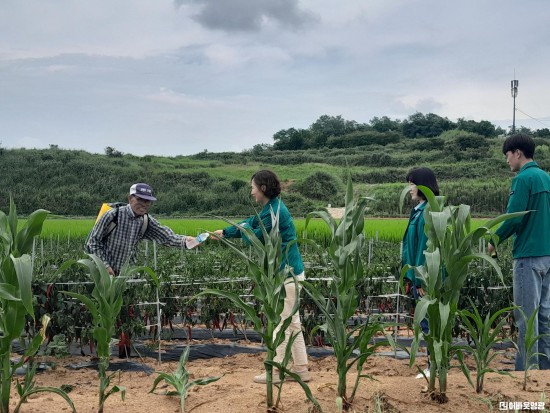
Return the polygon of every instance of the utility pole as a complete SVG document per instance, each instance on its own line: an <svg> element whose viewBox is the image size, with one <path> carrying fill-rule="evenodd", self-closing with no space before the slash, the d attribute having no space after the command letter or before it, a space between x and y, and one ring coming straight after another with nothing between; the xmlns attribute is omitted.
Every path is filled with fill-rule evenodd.
<svg viewBox="0 0 550 413"><path fill-rule="evenodd" d="M511 83L511 94L513 98L513 118L512 133L515 133L515 114L516 110L515 105L515 100L517 96L518 92L518 84L519 84L518 80L512 80Z"/></svg>

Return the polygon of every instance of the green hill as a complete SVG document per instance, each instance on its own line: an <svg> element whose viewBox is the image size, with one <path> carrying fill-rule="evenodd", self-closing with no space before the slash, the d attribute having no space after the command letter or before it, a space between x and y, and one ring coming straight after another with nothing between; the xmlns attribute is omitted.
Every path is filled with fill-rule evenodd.
<svg viewBox="0 0 550 413"><path fill-rule="evenodd" d="M356 146L338 149L333 136L330 147L287 150L278 150L275 146L256 145L253 149L239 153L213 153L205 152L190 156L163 157L151 156L140 157L109 150L109 155L91 154L83 151L63 150L54 146L49 149L1 149L0 208L7 212L10 193L15 198L19 214L27 214L38 208L45 208L56 214L70 216L95 216L102 202L125 200L130 184L137 182L148 182L155 188L159 200L152 211L156 214L175 217L208 215L239 216L253 213L249 184L250 176L260 168L271 168L284 180L283 198L295 216L302 216L315 209L330 204L337 207L343 203L342 193L346 172L351 171L356 191L374 197L370 212L374 216L398 216L398 199L408 169L419 166L429 166L436 172L443 194L447 195L453 204L464 203L471 205L475 214L489 216L505 210L512 174L505 162L501 150L503 138L484 136L453 129L432 138L407 138L401 135L385 142L382 134L375 140L351 139L347 133L340 140L353 141ZM537 146L535 158L544 169L550 169L550 138L536 138Z"/></svg>

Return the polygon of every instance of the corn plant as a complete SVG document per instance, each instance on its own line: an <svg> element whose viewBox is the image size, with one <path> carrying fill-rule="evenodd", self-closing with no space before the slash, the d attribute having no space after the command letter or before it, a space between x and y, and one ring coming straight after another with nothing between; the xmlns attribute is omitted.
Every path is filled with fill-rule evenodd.
<svg viewBox="0 0 550 413"><path fill-rule="evenodd" d="M43 392L55 393L61 396L69 405L74 413L76 410L72 401L68 396L65 391L59 388L50 387L36 386L36 383L34 379L36 371L37 365L34 361L34 357L30 355L24 355L21 360L27 360L27 366L23 383L20 383L18 379L16 385L17 392L20 398L14 410L14 413L18 413L21 407L31 395ZM39 334L44 341L46 334L46 329L50 319L47 315L42 317L42 326ZM31 353L36 354L36 350L30 350ZM18 363L19 367L23 363Z"/></svg>
<svg viewBox="0 0 550 413"><path fill-rule="evenodd" d="M460 366L467 379L471 386L475 388L476 393L482 393L485 374L491 372L510 376L510 373L488 367L497 355L504 352L493 351L494 346L498 343L510 342L511 339L502 337L502 329L507 323L507 314L518 307L508 307L501 309L493 314L489 314L483 319L478 310L471 300L469 300L474 312L465 309L457 311L462 321L462 327L470 336L474 344L474 348L467 346L458 346L454 347L460 362ZM471 353L476 363L476 384L474 385L471 379L469 370L464 361L463 353Z"/></svg>
<svg viewBox="0 0 550 413"><path fill-rule="evenodd" d="M521 349L524 362L523 371L523 390L526 390L529 369L530 370L534 368L538 370L538 357L534 357L537 356L547 357L544 353L535 352L536 345L539 339L545 335L543 334L535 335L535 323L538 323L538 316L539 308L537 306L529 318L528 318L523 310L518 307L517 310L520 315L526 320L526 330L523 339L523 346L517 346ZM531 361L532 357L535 360Z"/></svg>
<svg viewBox="0 0 550 413"><path fill-rule="evenodd" d="M281 313L284 307L285 293L284 283L288 276L290 271L287 267L281 268L283 255L282 246L282 238L279 231L279 211L271 211L272 229L268 232L259 218L262 234L262 239L258 238L252 229L241 225L240 230L250 243L250 249L221 237L222 242L233 250L247 263L248 273L254 284L252 291L259 313L263 314L264 324L255 307L244 302L237 293L214 289L206 289L196 296L215 295L227 298L239 309L243 311L246 318L252 322L253 328L261 337L267 348L267 356L264 363L266 370L266 390L267 412L277 411L285 375L289 373L284 363L277 363L279 374L278 395L274 398L273 385L273 375L274 359L277 347L285 340L285 332L289 325L293 314L298 311L299 303L298 296L289 317L283 321L282 325L277 334L273 333L281 320ZM307 386L298 376L294 374L293 378L301 385L310 401L315 405L315 409L320 410L319 404L313 397ZM288 342L285 361L292 342L292 337ZM239 225L231 221L226 220L230 224ZM295 284L296 280L292 274Z"/></svg>
<svg viewBox="0 0 550 413"><path fill-rule="evenodd" d="M447 377L452 346L452 330L455 322L461 290L468 275L469 263L476 259L486 260L494 269L503 283L502 272L497 262L487 254L476 252L476 248L480 239L487 236L493 237L490 229L505 220L526 214L523 212L501 215L472 231L470 209L469 205L445 206L445 197L441 196L436 197L429 188L422 186L417 187L426 195L428 203L424 212L425 229L428 239L424 265L413 267L405 264L401 273L401 284L408 269L414 268L415 276L421 280L425 295L417 302L414 318L414 337L411 346L410 366L414 364L415 356L422 338L426 341L430 356L430 373L428 392L433 399L441 403L447 402ZM421 331L420 324L424 317L428 319L429 332L424 335ZM405 197L411 187L407 187L402 191L401 200ZM435 390L436 378L439 382L439 392Z"/></svg>
<svg viewBox="0 0 550 413"><path fill-rule="evenodd" d="M190 381L190 375L186 367L190 348L187 345L181 356L176 371L171 374L162 372L158 372L158 376L154 381L153 386L149 393L153 393L160 382L164 381L168 384L174 387L175 391L172 391L165 393L169 396L178 395L180 399L181 412L184 413L185 409L185 398L186 400L190 388L196 385L205 385L218 380L222 377L215 377L201 378Z"/></svg>
<svg viewBox="0 0 550 413"><path fill-rule="evenodd" d="M13 341L20 338L23 332L27 314L34 319L34 314L32 302L32 263L29 253L32 249L34 237L40 234L44 221L50 212L43 210L38 210L32 213L18 232L16 206L10 197L10 210L8 215L0 211L0 330L2 334L0 338L0 413L8 413L12 378L17 368L22 367L26 359L30 358L36 354L44 338L44 334L38 334L31 340L21 360L12 365L10 359ZM75 410L65 393L52 388L45 388L40 391L52 391L62 395Z"/></svg>
<svg viewBox="0 0 550 413"><path fill-rule="evenodd" d="M158 279L152 270L146 267L132 267L124 266L119 277L113 277L109 274L100 258L93 254L89 254L90 258L76 261L68 261L61 267L60 272L76 263L87 267L94 282L91 298L75 292L64 291L63 293L79 300L85 305L92 315L92 336L96 342L99 361L98 367L100 380L98 413L103 413L104 404L108 397L120 391L122 400L125 398L125 388L114 385L109 389L110 382L115 373L107 375L110 356L110 346L112 338L115 334L116 322L123 303L123 294L127 287L127 279L130 274L139 271L146 271L157 285L159 285Z"/></svg>
<svg viewBox="0 0 550 413"><path fill-rule="evenodd" d="M345 213L338 224L326 210L311 212L306 219L306 228L312 218L319 217L327 224L330 230L330 237L326 248L316 247L321 251L327 251L321 255L330 262L334 270L329 286L329 296L325 297L319 288L308 282L303 282L304 289L322 313L325 321L321 328L333 348L336 359L338 379L337 390L337 404L341 403L342 409L347 410L351 407L360 379L367 376L361 373L364 364L377 347L388 344L387 339L369 346L369 341L375 336L384 332L383 324L375 320L369 323L348 328L347 320L354 315L359 305L359 287L366 281L361 254L365 238L363 230L365 211L369 197L354 198L351 178L348 178L345 200ZM347 375L354 365L357 369L357 376L349 396L347 389ZM387 336L391 343L391 337Z"/></svg>

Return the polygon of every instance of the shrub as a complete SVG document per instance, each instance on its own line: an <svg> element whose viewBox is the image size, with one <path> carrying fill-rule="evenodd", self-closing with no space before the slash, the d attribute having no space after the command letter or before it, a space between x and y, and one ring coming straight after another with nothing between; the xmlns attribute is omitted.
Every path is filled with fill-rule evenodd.
<svg viewBox="0 0 550 413"><path fill-rule="evenodd" d="M384 146L392 143L396 143L400 141L402 137L400 133L391 131L387 132L367 131L354 131L354 132L341 136L333 136L327 139L327 146L330 148L349 148L361 146L376 145L380 145Z"/></svg>
<svg viewBox="0 0 550 413"><path fill-rule="evenodd" d="M296 185L296 189L305 197L316 200L320 200L329 202L337 196L340 191L341 184L335 177L328 173L324 172L315 172L315 173L306 178L302 183Z"/></svg>

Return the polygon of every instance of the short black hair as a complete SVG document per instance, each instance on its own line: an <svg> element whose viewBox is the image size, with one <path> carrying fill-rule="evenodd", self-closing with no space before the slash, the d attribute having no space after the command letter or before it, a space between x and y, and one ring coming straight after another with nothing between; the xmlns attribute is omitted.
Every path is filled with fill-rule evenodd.
<svg viewBox="0 0 550 413"><path fill-rule="evenodd" d="M529 159L533 157L535 150L535 143L532 137L526 134L521 133L512 135L505 140L503 144L502 151L504 155L509 151L521 150L524 156Z"/></svg>
<svg viewBox="0 0 550 413"><path fill-rule="evenodd" d="M420 185L428 187L435 195L439 195L439 189L438 185L437 180L433 171L426 167L419 167L421 168L416 168L409 171L406 177L406 182L411 182L418 187ZM421 190L418 190L418 194L422 199L426 200L426 196L422 192Z"/></svg>
<svg viewBox="0 0 550 413"><path fill-rule="evenodd" d="M264 195L270 199L277 197L281 192L281 186L280 181L276 174L270 170L265 169L254 173L251 179L256 185Z"/></svg>

